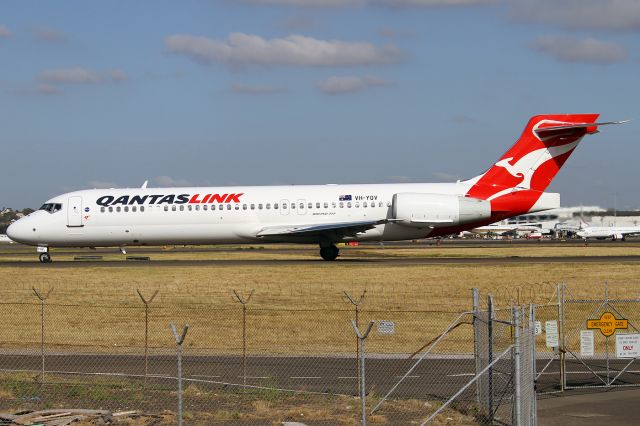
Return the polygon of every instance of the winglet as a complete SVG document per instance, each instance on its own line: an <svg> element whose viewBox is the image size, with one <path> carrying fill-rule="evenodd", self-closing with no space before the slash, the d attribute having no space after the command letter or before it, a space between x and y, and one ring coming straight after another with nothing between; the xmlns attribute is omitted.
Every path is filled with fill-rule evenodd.
<svg viewBox="0 0 640 426"><path fill-rule="evenodd" d="M141 187L141 189L146 189L148 184L148 180L145 180Z"/></svg>

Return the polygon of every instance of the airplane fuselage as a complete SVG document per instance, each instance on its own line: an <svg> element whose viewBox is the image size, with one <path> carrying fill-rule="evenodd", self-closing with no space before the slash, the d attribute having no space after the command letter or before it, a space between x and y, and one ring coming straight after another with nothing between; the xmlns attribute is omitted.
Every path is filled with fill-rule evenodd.
<svg viewBox="0 0 640 426"><path fill-rule="evenodd" d="M412 192L434 194L464 195L471 185L461 182L457 183L411 184L317 185L281 186L164 188L89 190L67 193L48 200L45 205L60 205L59 211L38 210L19 224L25 229L31 229L28 243L44 247L119 246L173 244L208 244L303 241L305 236L289 237L285 235L258 237L260 230L274 226L289 226L343 222L369 221L391 219L394 194ZM430 226L410 227L391 222L379 225L353 236L344 236L343 241L391 241L428 237L436 228ZM308 242L317 242L317 237L308 237Z"/></svg>

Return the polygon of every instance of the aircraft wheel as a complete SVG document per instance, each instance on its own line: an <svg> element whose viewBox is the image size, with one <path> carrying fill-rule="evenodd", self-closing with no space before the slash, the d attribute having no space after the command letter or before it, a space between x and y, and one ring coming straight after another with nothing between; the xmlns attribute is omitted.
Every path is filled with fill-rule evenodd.
<svg viewBox="0 0 640 426"><path fill-rule="evenodd" d="M327 247L321 247L320 252L321 257L325 260L328 261L332 261L336 259L339 254L339 250L335 245L331 245Z"/></svg>
<svg viewBox="0 0 640 426"><path fill-rule="evenodd" d="M49 254L50 253L41 253L39 257L40 262L43 263L49 263L51 262L51 258Z"/></svg>

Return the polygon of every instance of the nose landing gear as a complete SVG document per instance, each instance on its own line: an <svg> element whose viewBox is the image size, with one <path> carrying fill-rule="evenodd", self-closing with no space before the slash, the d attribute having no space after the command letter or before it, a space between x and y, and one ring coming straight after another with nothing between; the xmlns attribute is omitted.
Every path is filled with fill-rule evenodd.
<svg viewBox="0 0 640 426"><path fill-rule="evenodd" d="M39 255L39 259L41 263L49 263L52 261L50 256L49 253L45 252Z"/></svg>

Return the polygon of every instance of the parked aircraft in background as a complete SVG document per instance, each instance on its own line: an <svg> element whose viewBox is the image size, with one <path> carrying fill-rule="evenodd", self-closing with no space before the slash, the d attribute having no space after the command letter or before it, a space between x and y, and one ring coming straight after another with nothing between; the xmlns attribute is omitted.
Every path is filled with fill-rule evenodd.
<svg viewBox="0 0 640 426"><path fill-rule="evenodd" d="M535 232L541 232L541 227L534 224L493 224L475 228L470 231L476 234L498 235L498 236L502 235L525 236Z"/></svg>
<svg viewBox="0 0 640 426"><path fill-rule="evenodd" d="M617 123L595 123L598 114L537 115L530 119L519 139L487 172L468 180L451 183L433 183L228 187L151 188L72 191L50 199L37 211L12 224L6 232L13 240L38 247L41 262L50 262L50 247L85 247L108 246L120 247L173 244L274 243L312 243L320 245L320 254L324 260L335 260L339 253L336 243L354 241L386 241L411 240L452 234L490 224L509 217L560 207L559 194L543 192L585 135L596 133L600 125Z"/></svg>
<svg viewBox="0 0 640 426"><path fill-rule="evenodd" d="M609 227L603 226L594 226L582 225L575 234L584 239L594 238L595 239L605 239L610 238L615 241L616 240L624 241L629 236L640 235L640 226L633 226L619 227L613 226Z"/></svg>

